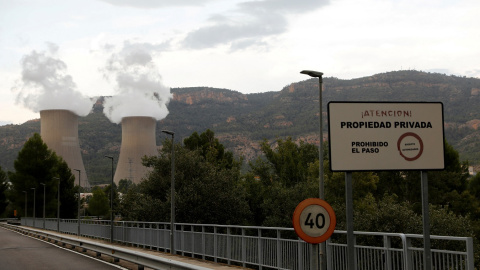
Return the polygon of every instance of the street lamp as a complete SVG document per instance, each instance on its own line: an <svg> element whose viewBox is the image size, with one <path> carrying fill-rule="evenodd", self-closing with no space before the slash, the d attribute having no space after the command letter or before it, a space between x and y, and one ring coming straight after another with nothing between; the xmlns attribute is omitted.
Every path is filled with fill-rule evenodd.
<svg viewBox="0 0 480 270"><path fill-rule="evenodd" d="M318 77L319 79L319 120L320 123L319 128L320 135L319 156L319 197L320 199L324 199L324 183L323 160L323 132L322 125L323 127L322 102L322 79L323 73L321 72L314 71L308 70L304 70L299 73L308 75L312 77Z"/></svg>
<svg viewBox="0 0 480 270"><path fill-rule="evenodd" d="M45 199L46 191L46 187L45 183L41 183L39 184L43 185L44 189L43 202L43 229L45 229Z"/></svg>
<svg viewBox="0 0 480 270"><path fill-rule="evenodd" d="M299 73L308 75L312 77L317 77L319 80L319 124L320 122L319 129L320 136L319 155L319 198L324 200L324 177L323 160L324 162L323 155L323 132L322 125L323 127L322 95L322 88L323 78L322 80L323 73L321 72L309 70L304 70ZM325 257L326 245L323 241L320 245L320 254L321 258L320 269L326 269L326 261Z"/></svg>
<svg viewBox="0 0 480 270"><path fill-rule="evenodd" d="M79 181L78 198L78 209L77 213L78 219L77 217L78 221L78 226L77 226L78 228L77 235L80 236L80 184L81 170L77 169L73 169L79 173Z"/></svg>
<svg viewBox="0 0 480 270"><path fill-rule="evenodd" d="M34 189L34 201L33 216L33 220L34 218L33 223L33 227L37 226L35 224L36 217L35 212L36 196L36 190L35 188L31 188L33 191Z"/></svg>
<svg viewBox="0 0 480 270"><path fill-rule="evenodd" d="M174 132L166 130L162 130L163 133L167 134L172 136L172 143L171 164L171 222L170 239L170 243L171 247L170 252L171 254L175 254L174 241L174 237L175 229L174 225L175 221L175 179L174 174L175 170L174 155Z"/></svg>
<svg viewBox="0 0 480 270"><path fill-rule="evenodd" d="M111 159L111 177L110 202L110 206L111 212L110 210L111 222L111 228L110 242L113 243L113 235L114 229L113 222L114 224L113 207L113 192L114 174L114 166L113 168L114 158L111 156L109 156L105 155L104 157Z"/></svg>
<svg viewBox="0 0 480 270"><path fill-rule="evenodd" d="M28 194L27 191L21 191L25 193L25 219L27 216L27 198L28 200L27 195Z"/></svg>
<svg viewBox="0 0 480 270"><path fill-rule="evenodd" d="M57 232L61 231L59 229L60 225L59 227L60 221L60 178L56 177L53 177L53 179L58 180L58 187L57 204Z"/></svg>

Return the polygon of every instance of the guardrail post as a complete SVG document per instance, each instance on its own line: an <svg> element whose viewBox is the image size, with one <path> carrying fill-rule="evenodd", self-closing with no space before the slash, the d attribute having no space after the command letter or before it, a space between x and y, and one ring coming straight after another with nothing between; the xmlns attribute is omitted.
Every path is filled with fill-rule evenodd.
<svg viewBox="0 0 480 270"><path fill-rule="evenodd" d="M228 264L232 263L231 262L232 255L231 254L232 251L231 246L230 231L230 227L227 227L227 253L226 255Z"/></svg>
<svg viewBox="0 0 480 270"><path fill-rule="evenodd" d="M185 252L184 243L185 239L184 237L185 233L185 229L184 225L181 225L181 231L180 235L181 235L180 239L180 243L181 253L183 257ZM174 230L174 234L176 231L177 230ZM176 236L175 239L178 239ZM175 224L174 226L176 226Z"/></svg>
<svg viewBox="0 0 480 270"><path fill-rule="evenodd" d="M214 262L217 262L217 256L218 258L217 251L217 228L218 227L214 226Z"/></svg>
<svg viewBox="0 0 480 270"><path fill-rule="evenodd" d="M304 269L303 265L303 261L302 242L299 242L301 241L297 239L297 254L298 260L297 265L298 269Z"/></svg>
<svg viewBox="0 0 480 270"><path fill-rule="evenodd" d="M413 269L412 253L410 248L411 246L411 240L410 238L406 238L406 236L404 236L404 245L403 249L404 257L404 268L408 270Z"/></svg>
<svg viewBox="0 0 480 270"><path fill-rule="evenodd" d="M467 259L467 269L470 270L474 270L474 255L473 238L471 237L467 237L466 243Z"/></svg>
<svg viewBox="0 0 480 270"><path fill-rule="evenodd" d="M326 244L326 255L327 265L327 269L332 269L333 267L333 249L331 245L331 240L329 239L327 239Z"/></svg>
<svg viewBox="0 0 480 270"><path fill-rule="evenodd" d="M241 239L242 245L242 266L245 267L246 267L246 245L245 232L245 228L240 229L242 230L242 241Z"/></svg>
<svg viewBox="0 0 480 270"><path fill-rule="evenodd" d="M262 232L260 227L258 230L258 256L259 268L260 270L264 267L262 267L263 263L263 258L262 253L263 249L262 240Z"/></svg>
<svg viewBox="0 0 480 270"><path fill-rule="evenodd" d="M125 223L124 221L120 221L122 222L122 241L124 245L125 243Z"/></svg>
<svg viewBox="0 0 480 270"><path fill-rule="evenodd" d="M205 226L202 225L201 227L202 229L202 259L206 260L205 259L206 249L206 239L205 230Z"/></svg>
<svg viewBox="0 0 480 270"><path fill-rule="evenodd" d="M277 267L280 268L282 267L282 263L281 248L280 236L280 232L277 228L276 233L277 231L277 243L276 247L277 259Z"/></svg>
<svg viewBox="0 0 480 270"><path fill-rule="evenodd" d="M143 225L142 230L143 228L142 232L143 230L143 248L145 248L146 244L146 235L147 223L142 223Z"/></svg>
<svg viewBox="0 0 480 270"><path fill-rule="evenodd" d="M391 270L392 268L392 258L390 250L391 246L391 239L390 237L385 235L383 238L384 246L384 262L385 266L384 266L386 270Z"/></svg>
<svg viewBox="0 0 480 270"><path fill-rule="evenodd" d="M191 256L193 259L195 252L195 229L194 225L191 225L192 238L191 249L192 253L191 251Z"/></svg>

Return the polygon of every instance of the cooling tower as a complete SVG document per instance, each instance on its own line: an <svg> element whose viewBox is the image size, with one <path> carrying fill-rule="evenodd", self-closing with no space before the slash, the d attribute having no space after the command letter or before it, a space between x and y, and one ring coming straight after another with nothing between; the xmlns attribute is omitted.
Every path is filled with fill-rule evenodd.
<svg viewBox="0 0 480 270"><path fill-rule="evenodd" d="M57 155L62 157L63 159L68 165L76 179L75 184L78 185L78 178L79 174L76 170L80 170L80 185L83 187L90 187L81 154L78 137L78 116L72 112L67 110L40 110L41 124L41 135L42 139L47 145L51 149L56 152Z"/></svg>
<svg viewBox="0 0 480 270"><path fill-rule="evenodd" d="M121 179L127 179L136 184L140 183L142 179L150 169L142 165L142 156L153 156L157 154L157 151L155 135L156 122L154 118L148 117L124 117L121 122L122 126L122 139L120 153L114 178L114 181L117 185Z"/></svg>

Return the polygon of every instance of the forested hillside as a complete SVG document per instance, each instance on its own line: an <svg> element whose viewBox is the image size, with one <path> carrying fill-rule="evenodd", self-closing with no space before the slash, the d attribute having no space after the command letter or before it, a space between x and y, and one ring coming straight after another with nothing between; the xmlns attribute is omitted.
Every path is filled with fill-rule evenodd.
<svg viewBox="0 0 480 270"><path fill-rule="evenodd" d="M236 91L204 87L186 88L172 88L174 96L168 106L170 113L166 118L157 123L157 145L161 145L167 136L160 131L166 129L174 131L176 140L182 140L196 131L200 133L208 129L213 130L219 139L230 151L249 160L261 154L260 143L264 138L272 142L277 138L283 138L290 136L295 139L317 144L319 140L318 131L318 79L313 78L304 81L293 83L276 92L245 94ZM451 76L414 71L396 71L350 80L325 77L323 84L323 108L325 137L327 133L327 102L332 101L440 101L444 103L445 132L446 139L460 154L461 160L467 160L474 165L480 165L480 79ZM118 157L121 141L121 126L110 122L103 114L102 98L100 98L89 115L79 119L79 138L87 174L92 184L109 182L110 173L110 163L103 155L113 155ZM40 133L40 120L36 119L20 125L8 125L0 127L0 166L5 170L13 170L13 161L24 142L36 132Z"/></svg>

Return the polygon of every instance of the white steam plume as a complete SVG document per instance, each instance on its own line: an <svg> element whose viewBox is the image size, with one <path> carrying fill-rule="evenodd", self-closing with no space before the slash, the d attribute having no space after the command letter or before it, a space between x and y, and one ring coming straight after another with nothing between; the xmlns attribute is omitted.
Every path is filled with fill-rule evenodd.
<svg viewBox="0 0 480 270"><path fill-rule="evenodd" d="M66 73L67 65L57 57L58 46L49 42L47 52L44 51L38 52L34 50L29 54L24 56L21 61L22 71L21 78L11 90L18 91L16 99L16 103L24 106L35 112L53 109L62 109L71 111L80 116L86 116L90 112L95 101L83 95L76 89L76 85L73 81L72 77Z"/></svg>
<svg viewBox="0 0 480 270"><path fill-rule="evenodd" d="M117 53L113 53L110 58L105 69L106 73L106 77L114 77L116 85L115 91L116 95L112 97L105 98L104 107L104 114L109 118L111 122L120 123L123 117L132 116L142 116L151 117L160 120L166 117L168 113L167 105L172 97L170 89L163 85L161 76L158 72L155 64L152 59L152 52L159 49L156 45L125 42L123 49Z"/></svg>

